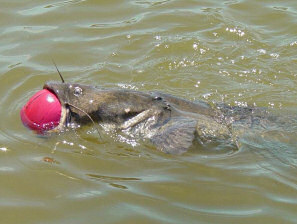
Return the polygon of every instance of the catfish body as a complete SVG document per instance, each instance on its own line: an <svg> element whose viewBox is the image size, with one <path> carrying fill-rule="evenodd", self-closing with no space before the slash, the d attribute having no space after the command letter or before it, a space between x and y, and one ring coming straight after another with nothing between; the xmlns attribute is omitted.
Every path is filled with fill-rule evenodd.
<svg viewBox="0 0 297 224"><path fill-rule="evenodd" d="M124 131L135 137L140 138L147 139L159 150L166 153L180 154L188 150L192 145L194 140L202 144L209 142L222 141L236 145L237 140L246 129L260 122L267 114L266 110L255 108L230 107L223 104L212 106L204 102L192 102L170 95L158 92L144 92L122 89L106 89L85 85L65 83L48 82L43 86L54 93L60 101L62 106L62 113L59 126L53 130L58 132L71 124L85 125L93 121L103 125L107 125L115 130Z"/></svg>

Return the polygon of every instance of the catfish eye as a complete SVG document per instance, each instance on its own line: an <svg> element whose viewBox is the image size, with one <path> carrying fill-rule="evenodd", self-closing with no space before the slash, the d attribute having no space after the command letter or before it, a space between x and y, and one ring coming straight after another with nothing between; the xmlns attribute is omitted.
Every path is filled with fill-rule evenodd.
<svg viewBox="0 0 297 224"><path fill-rule="evenodd" d="M77 86L74 88L74 92L73 92L75 96L80 96L82 93L82 89L80 87Z"/></svg>

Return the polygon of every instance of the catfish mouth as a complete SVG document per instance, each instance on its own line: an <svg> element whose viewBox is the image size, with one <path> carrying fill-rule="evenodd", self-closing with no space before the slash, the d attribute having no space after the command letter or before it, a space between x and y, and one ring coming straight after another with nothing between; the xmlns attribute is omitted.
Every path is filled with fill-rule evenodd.
<svg viewBox="0 0 297 224"><path fill-rule="evenodd" d="M48 130L47 132L59 132L64 130L68 125L70 121L71 117L71 115L69 107L66 102L63 101L59 95L59 90L56 90L50 86L46 83L45 85L44 83L43 89L45 89L49 91L55 95L59 101L61 105L61 117L59 123L59 125L53 129Z"/></svg>

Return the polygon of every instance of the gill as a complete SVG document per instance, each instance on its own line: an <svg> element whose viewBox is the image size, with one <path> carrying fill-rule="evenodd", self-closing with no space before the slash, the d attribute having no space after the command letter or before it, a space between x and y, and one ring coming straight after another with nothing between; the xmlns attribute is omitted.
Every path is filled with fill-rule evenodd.
<svg viewBox="0 0 297 224"><path fill-rule="evenodd" d="M96 124L90 115L82 109L68 102L65 102L65 105L66 109L70 111L71 114L71 110L70 107L72 107L82 112L83 113L90 119L99 135L99 136L102 141L102 138L99 130ZM54 60L52 58L52 61L61 79L62 83L65 83L64 79L56 64ZM69 122L66 122L66 126L68 123Z"/></svg>

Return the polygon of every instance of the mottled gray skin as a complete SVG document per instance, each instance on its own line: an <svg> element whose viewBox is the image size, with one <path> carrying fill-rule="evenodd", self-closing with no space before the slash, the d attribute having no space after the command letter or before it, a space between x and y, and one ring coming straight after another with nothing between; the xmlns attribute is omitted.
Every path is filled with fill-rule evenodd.
<svg viewBox="0 0 297 224"><path fill-rule="evenodd" d="M192 102L166 94L158 92L144 92L122 89L104 89L86 85L53 82L49 82L44 85L44 89L48 89L56 94L62 105L62 114L60 125L53 131L61 131L71 123L83 125L91 122L91 119L85 113L89 114L94 121L102 125L107 124L108 126L120 131L124 131L143 139L149 139L157 149L166 153L180 154L186 151L190 148L194 141L198 141L201 145L208 142L223 141L236 145L237 139L249 128L256 124L260 127L264 116L267 117L267 113L264 109L251 108L231 107L224 105L211 106L203 102Z"/></svg>

